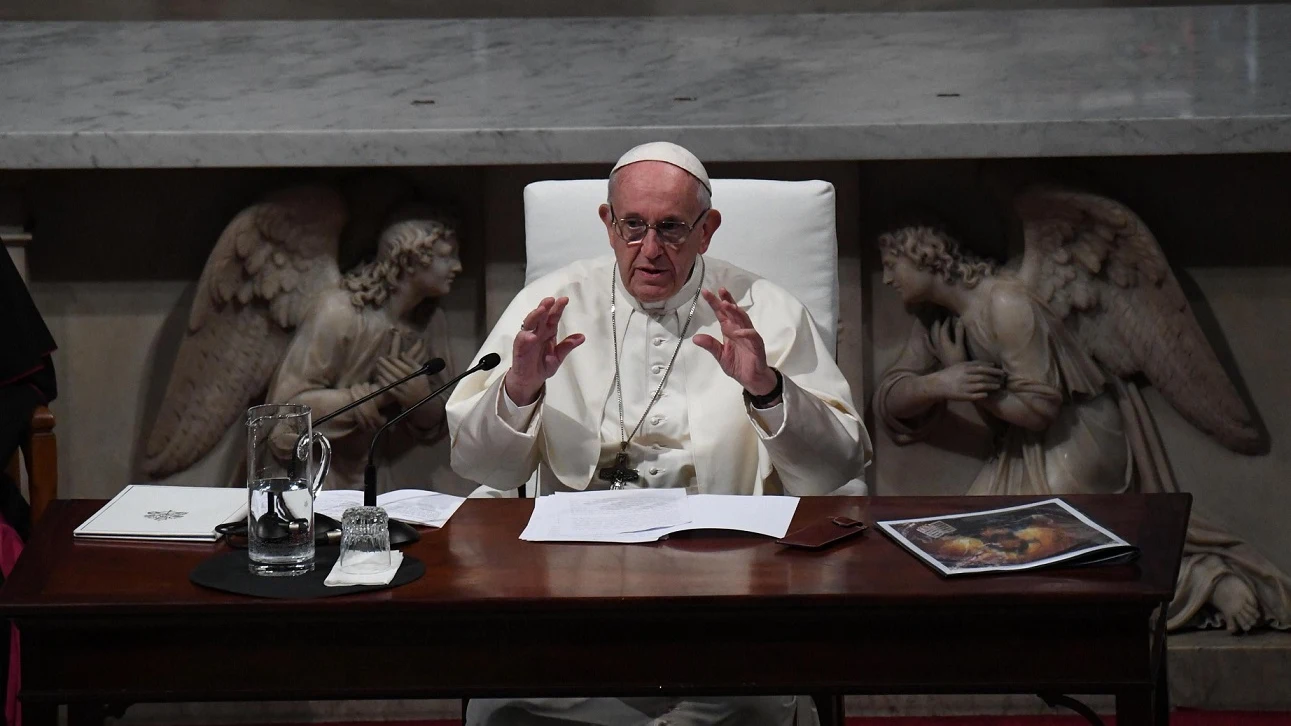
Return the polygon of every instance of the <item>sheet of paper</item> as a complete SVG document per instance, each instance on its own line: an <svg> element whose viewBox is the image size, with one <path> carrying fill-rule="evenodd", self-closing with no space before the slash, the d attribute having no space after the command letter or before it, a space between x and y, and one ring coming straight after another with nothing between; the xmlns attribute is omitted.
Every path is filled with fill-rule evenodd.
<svg viewBox="0 0 1291 726"><path fill-rule="evenodd" d="M442 527L464 502L465 498L425 490L403 489L382 494L377 497L377 504L385 509L390 518L416 525ZM356 490L330 490L321 492L315 498L315 511L341 521L345 509L363 505L363 492Z"/></svg>
<svg viewBox="0 0 1291 726"><path fill-rule="evenodd" d="M742 531L774 537L782 537L787 533L798 503L797 497L779 496L703 495L689 495L682 500L689 512L689 522L619 533L574 532L562 527L562 521L568 521L567 499L571 496L586 496L557 494L539 498L535 503L534 513L520 539L530 541L639 543L655 541L674 532L694 530L715 529ZM602 492L596 494L621 494L621 492ZM685 491L679 489L654 491Z"/></svg>
<svg viewBox="0 0 1291 726"><path fill-rule="evenodd" d="M409 523L435 527L442 527L464 502L466 498L441 493L422 490L399 490L386 493L378 496L378 502L386 511L390 518Z"/></svg>
<svg viewBox="0 0 1291 726"><path fill-rule="evenodd" d="M690 520L685 491L680 489L643 489L560 494L557 500L564 508L559 512L556 533L581 536L631 533L684 524Z"/></svg>
<svg viewBox="0 0 1291 726"><path fill-rule="evenodd" d="M776 538L786 536L798 504L798 497L788 496L709 495L698 494L687 497L692 519L691 524L673 531L703 529L718 529L744 531Z"/></svg>
<svg viewBox="0 0 1291 726"><path fill-rule="evenodd" d="M359 490L327 490L319 492L315 498L314 507L315 513L326 515L340 522L345 510L352 507L363 506L363 492Z"/></svg>
<svg viewBox="0 0 1291 726"><path fill-rule="evenodd" d="M684 489L645 489L572 493L563 493L537 499L529 525L521 535L521 539L560 541L619 541L606 539L639 532L648 532L687 523L690 518Z"/></svg>
<svg viewBox="0 0 1291 726"><path fill-rule="evenodd" d="M554 540L551 535L559 518L559 513L563 508L563 503L554 495L537 497L534 502L534 508L529 521L519 538L528 541L571 541L569 540Z"/></svg>

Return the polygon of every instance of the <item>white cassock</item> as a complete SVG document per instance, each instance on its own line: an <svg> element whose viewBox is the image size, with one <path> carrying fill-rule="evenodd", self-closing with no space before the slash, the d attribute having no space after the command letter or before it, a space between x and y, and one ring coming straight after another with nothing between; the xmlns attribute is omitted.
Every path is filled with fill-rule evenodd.
<svg viewBox="0 0 1291 726"><path fill-rule="evenodd" d="M460 383L445 406L452 440L451 463L460 475L497 490L515 489L537 472L539 493L609 488L597 473L615 462L621 439L611 318L611 284L615 285L624 425L628 434L641 422L629 445L629 466L639 471L638 488L686 487L698 493L825 495L860 476L872 453L869 437L853 404L849 387L804 306L785 290L742 269L713 258L701 258L683 289L659 305L643 304L629 295L614 272L614 257L578 261L531 283L512 301L476 356L497 352L503 360L487 377L469 377ZM531 701L472 700L468 723L539 723L530 714L576 723L649 724L792 724L795 710L794 697L705 699L542 699ZM700 281L706 290L727 289L764 339L768 363L783 375L783 402L766 410L745 404L742 386L725 374L710 354L689 340L699 332L724 340L715 314L701 296L683 341L680 337ZM519 408L506 396L501 383L509 367L513 340L527 314L545 297L569 297L557 338L581 332L587 340L569 355L535 404ZM646 410L666 371L668 379L658 400Z"/></svg>

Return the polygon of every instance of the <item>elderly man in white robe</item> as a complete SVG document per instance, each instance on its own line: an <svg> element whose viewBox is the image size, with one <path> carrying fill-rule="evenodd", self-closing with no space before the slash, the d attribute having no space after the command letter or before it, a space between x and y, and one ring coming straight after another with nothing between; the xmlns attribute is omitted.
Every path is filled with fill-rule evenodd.
<svg viewBox="0 0 1291 726"><path fill-rule="evenodd" d="M860 475L872 451L848 386L804 306L785 290L740 268L704 255L721 223L720 211L711 207L711 184L700 161L680 146L658 141L631 149L615 165L608 181L608 201L598 209L614 256L575 262L526 286L507 309L479 352L501 354L502 362L489 378L463 380L446 405L455 471L493 489L515 489L537 472L538 494L599 489L683 487L699 493L820 495L829 493ZM797 700L792 696L755 698L472 700L466 717L469 724L605 723L610 724L793 724ZM784 240L785 255L793 254L794 240Z"/></svg>

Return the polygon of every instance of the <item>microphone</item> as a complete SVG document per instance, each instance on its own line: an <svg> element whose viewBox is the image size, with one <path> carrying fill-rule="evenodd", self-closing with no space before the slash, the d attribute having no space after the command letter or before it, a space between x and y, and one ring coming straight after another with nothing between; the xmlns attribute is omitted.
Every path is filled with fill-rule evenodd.
<svg viewBox="0 0 1291 726"><path fill-rule="evenodd" d="M368 401L420 375L433 375L439 373L447 366L443 358L434 358L412 373L394 382L380 388L333 411L312 421L311 427L315 427ZM294 453L299 451L304 439L303 433L293 453L293 459L289 466L289 475L293 477L299 460Z"/></svg>
<svg viewBox="0 0 1291 726"><path fill-rule="evenodd" d="M267 511L253 523L259 537L268 541L283 540L308 523L301 519L290 517L278 496L270 492ZM326 415L312 421L311 426L315 427L368 401L420 375L435 375L447 366L442 358L434 358L412 373L347 404ZM341 529L341 523L326 515L315 512L314 517L315 542L331 543L338 538L333 534ZM293 450L292 459L288 464L288 476L294 479L301 460L299 455L306 436L302 434ZM244 522L221 525L217 529L221 534L234 535L245 533L249 525ZM322 478L318 483L321 489Z"/></svg>
<svg viewBox="0 0 1291 726"><path fill-rule="evenodd" d="M433 358L423 366L407 376L377 390L341 407L334 411L313 421L311 426L317 426L370 400L420 375L435 375L447 367L443 358Z"/></svg>
<svg viewBox="0 0 1291 726"><path fill-rule="evenodd" d="M374 461L377 445L384 433L418 408L439 395L467 376L477 371L490 370L497 366L501 360L500 356L494 352L481 357L476 365L460 374L392 418L377 430L370 444L367 463L364 472L364 506L376 506L376 467ZM414 527L404 522L390 519L389 524L391 546L418 541L420 536Z"/></svg>
<svg viewBox="0 0 1291 726"><path fill-rule="evenodd" d="M316 427L418 376L437 374L447 366L443 358L433 358L412 373L372 392L312 421L311 427ZM278 513L276 503L271 492L269 510L257 523L261 536L267 538L288 536L291 523ZM314 527L316 532L323 533L340 529L341 523L326 515L314 513ZM294 479L300 460L298 454L304 441L303 433L293 452L288 473ZM322 478L318 483L321 490Z"/></svg>

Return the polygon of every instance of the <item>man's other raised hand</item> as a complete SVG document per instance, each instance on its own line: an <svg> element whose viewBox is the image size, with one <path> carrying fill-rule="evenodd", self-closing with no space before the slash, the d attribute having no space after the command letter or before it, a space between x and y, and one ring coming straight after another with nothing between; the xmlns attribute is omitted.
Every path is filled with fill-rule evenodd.
<svg viewBox="0 0 1291 726"><path fill-rule="evenodd" d="M569 301L568 297L553 298L547 297L541 301L537 307L526 316L513 342L511 367L505 376L504 385L508 397L517 405L524 406L531 404L537 400L548 378L555 374L568 354L586 340L583 334L572 334L557 342L558 325L564 310Z"/></svg>

